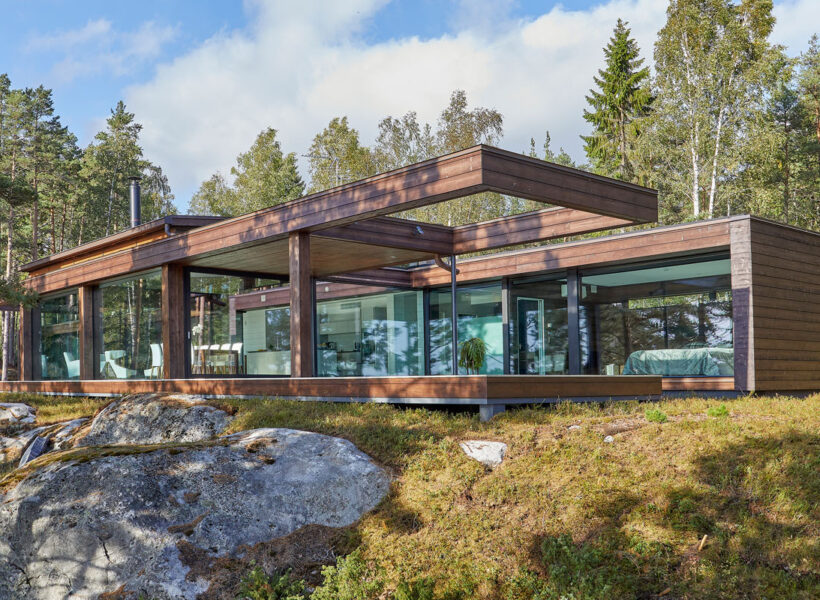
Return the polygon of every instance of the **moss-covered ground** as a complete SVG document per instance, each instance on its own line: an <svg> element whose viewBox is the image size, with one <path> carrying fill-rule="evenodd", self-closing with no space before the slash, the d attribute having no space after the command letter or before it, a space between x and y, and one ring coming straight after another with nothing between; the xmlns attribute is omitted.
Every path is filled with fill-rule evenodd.
<svg viewBox="0 0 820 600"><path fill-rule="evenodd" d="M673 399L654 404L571 405L510 411L481 424L475 414L363 404L302 403L270 399L219 400L237 408L231 431L262 427L286 427L313 431L347 438L389 470L395 479L387 500L348 531L343 550L354 558L327 572L327 584L315 598L475 598L507 600L530 598L820 598L820 395L808 397L749 397L733 400ZM464 439L499 440L510 445L502 466L492 471L465 456L457 444ZM94 413L98 401L28 397L47 419Z"/></svg>

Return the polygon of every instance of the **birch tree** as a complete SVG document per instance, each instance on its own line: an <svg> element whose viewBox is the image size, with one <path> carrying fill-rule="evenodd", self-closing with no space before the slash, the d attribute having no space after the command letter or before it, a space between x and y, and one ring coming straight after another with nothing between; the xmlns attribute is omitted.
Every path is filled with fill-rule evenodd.
<svg viewBox="0 0 820 600"><path fill-rule="evenodd" d="M770 57L771 48L768 38L774 23L771 0L742 0L737 3L726 0L671 0L667 13L667 22L660 32L655 46L657 111L664 144L684 149L688 166L670 164L668 160L662 167L670 178L678 179L671 188L688 188L692 217L713 216L721 182L727 174L725 158L741 134L747 117L745 110L761 93L765 63Z"/></svg>

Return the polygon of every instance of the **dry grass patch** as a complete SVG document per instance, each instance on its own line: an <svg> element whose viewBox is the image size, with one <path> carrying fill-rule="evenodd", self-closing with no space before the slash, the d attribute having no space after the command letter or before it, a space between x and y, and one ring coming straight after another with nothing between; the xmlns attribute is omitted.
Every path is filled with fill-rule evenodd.
<svg viewBox="0 0 820 600"><path fill-rule="evenodd" d="M370 405L313 404L270 400L236 400L237 417L232 430L254 427L293 427L347 438L396 474L390 497L355 527L356 545L364 567L362 578L381 581L380 594L423 577L431 581L437 598L652 598L665 591L664 598L819 597L820 588L820 395L808 398L766 397L731 400L673 399L649 407L669 416L663 423L649 421L643 404L574 405L510 411L484 424L474 415ZM491 471L466 457L457 444L467 438L507 441L510 452L501 467ZM615 437L613 443L602 442L607 432ZM715 412L708 409L723 405L728 409Z"/></svg>

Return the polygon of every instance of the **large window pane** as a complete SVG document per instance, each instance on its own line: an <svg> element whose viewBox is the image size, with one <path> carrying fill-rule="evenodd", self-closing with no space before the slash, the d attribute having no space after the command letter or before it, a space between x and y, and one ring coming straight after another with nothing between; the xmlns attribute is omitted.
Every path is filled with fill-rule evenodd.
<svg viewBox="0 0 820 600"><path fill-rule="evenodd" d="M238 314L242 324L244 357L247 375L289 375L291 370L290 335L290 310L288 306L254 309Z"/></svg>
<svg viewBox="0 0 820 600"><path fill-rule="evenodd" d="M101 284L98 291L96 307L96 319L98 326L96 345L99 353L98 376L103 379L129 379L160 378L162 374L163 355L162 342L161 297L161 277L158 271L132 278Z"/></svg>
<svg viewBox="0 0 820 600"><path fill-rule="evenodd" d="M360 376L419 375L424 373L422 314L423 316L422 293L417 291L403 291L322 301L317 302L317 324L318 330L317 371L320 376Z"/></svg>
<svg viewBox="0 0 820 600"><path fill-rule="evenodd" d="M568 372L567 281L563 278L535 281L510 282L510 333L512 373L541 375L550 374L564 374Z"/></svg>
<svg viewBox="0 0 820 600"><path fill-rule="evenodd" d="M478 371L483 374L503 374L503 326L501 297L502 292L500 284L466 287L457 289L458 344L475 337L485 340L486 348L485 362ZM433 375L452 374L451 305L451 293L449 289L436 289L430 291L430 370ZM466 375L466 370L460 367L459 372Z"/></svg>
<svg viewBox="0 0 820 600"><path fill-rule="evenodd" d="M243 312L237 312L235 308L235 296L254 287L255 279L228 275L192 272L189 281L190 334L191 346L190 350L191 370L192 375L241 374L247 371L247 362L245 358L247 351L243 342Z"/></svg>
<svg viewBox="0 0 820 600"><path fill-rule="evenodd" d="M79 315L78 296L75 291L63 295L42 299L39 308L39 342L35 340L35 347L39 349L40 377L44 380L78 379L80 374L79 361Z"/></svg>
<svg viewBox="0 0 820 600"><path fill-rule="evenodd" d="M729 259L716 259L707 261L627 270L612 273L586 274L582 276L580 307L581 344L583 368L586 373L601 374L651 374L669 376L733 376L732 304Z"/></svg>

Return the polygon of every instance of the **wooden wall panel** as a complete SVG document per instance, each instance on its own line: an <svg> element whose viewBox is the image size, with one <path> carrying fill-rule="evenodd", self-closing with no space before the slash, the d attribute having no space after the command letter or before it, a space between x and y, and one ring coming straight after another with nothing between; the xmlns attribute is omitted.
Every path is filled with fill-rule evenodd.
<svg viewBox="0 0 820 600"><path fill-rule="evenodd" d="M162 266L162 309L163 357L163 370L162 377L166 379L180 379L186 376L186 340L185 311L185 280L184 269L181 265L172 263Z"/></svg>
<svg viewBox="0 0 820 600"><path fill-rule="evenodd" d="M314 350L313 333L313 280L310 273L310 235L306 232L292 232L289 237L290 279L290 337L291 359L291 376L296 377L310 377L314 374L313 359Z"/></svg>
<svg viewBox="0 0 820 600"><path fill-rule="evenodd" d="M78 291L79 315L80 326L79 341L80 379L92 379L95 375L94 370L95 350L94 352L93 289L91 286L79 286Z"/></svg>
<svg viewBox="0 0 820 600"><path fill-rule="evenodd" d="M799 391L820 390L820 234L809 232L750 217L750 248L753 315L752 313L754 350L753 368L755 389L759 391Z"/></svg>
<svg viewBox="0 0 820 600"><path fill-rule="evenodd" d="M735 388L739 391L753 391L755 387L755 357L752 284L752 261L750 239L750 219L744 219L730 223L731 280L732 284L733 318L734 325L733 329Z"/></svg>

